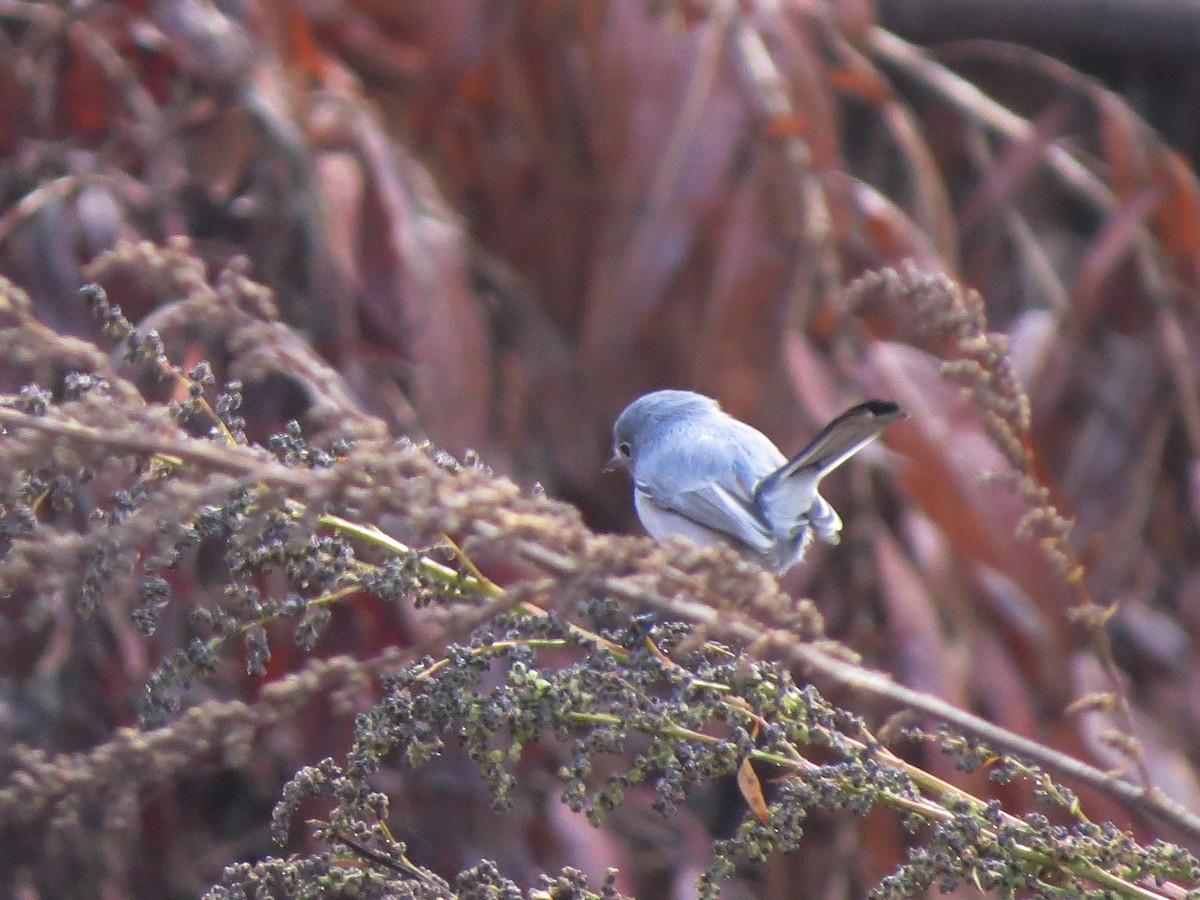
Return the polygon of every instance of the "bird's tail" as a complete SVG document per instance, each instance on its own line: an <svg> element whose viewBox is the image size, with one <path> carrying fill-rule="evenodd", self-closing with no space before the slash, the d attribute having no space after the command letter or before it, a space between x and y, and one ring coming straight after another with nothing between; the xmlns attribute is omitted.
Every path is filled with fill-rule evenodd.
<svg viewBox="0 0 1200 900"><path fill-rule="evenodd" d="M907 414L893 401L869 400L851 408L831 421L812 442L759 484L755 491L755 499L771 523L799 523L813 512L817 521L809 521L824 539L835 541L841 522L831 508L818 497L817 490L822 478L877 437L890 425L907 418ZM822 523L821 510L827 510L833 517Z"/></svg>

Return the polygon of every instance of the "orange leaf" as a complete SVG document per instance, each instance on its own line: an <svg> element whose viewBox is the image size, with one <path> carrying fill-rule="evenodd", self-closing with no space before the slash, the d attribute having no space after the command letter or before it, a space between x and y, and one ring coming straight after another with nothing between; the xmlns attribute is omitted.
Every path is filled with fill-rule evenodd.
<svg viewBox="0 0 1200 900"><path fill-rule="evenodd" d="M745 758L740 766L737 775L737 784L749 808L761 824L766 825L771 821L768 807L762 791L761 784L749 758Z"/></svg>
<svg viewBox="0 0 1200 900"><path fill-rule="evenodd" d="M843 66L830 71L830 82L835 89L848 93L852 96L870 103L881 105L891 100L895 96L890 83L883 79L876 71L865 66Z"/></svg>
<svg viewBox="0 0 1200 900"><path fill-rule="evenodd" d="M287 43L292 61L313 81L322 82L326 73L327 64L315 39L310 18L296 3L288 2L284 8Z"/></svg>
<svg viewBox="0 0 1200 900"><path fill-rule="evenodd" d="M806 119L800 115L776 116L769 121L763 131L764 138L779 138L802 137L808 135L810 128Z"/></svg>
<svg viewBox="0 0 1200 900"><path fill-rule="evenodd" d="M1155 211L1156 232L1174 263L1190 278L1194 280L1200 275L1200 196L1195 174L1180 154L1172 152L1162 156L1154 174L1162 196L1162 201Z"/></svg>

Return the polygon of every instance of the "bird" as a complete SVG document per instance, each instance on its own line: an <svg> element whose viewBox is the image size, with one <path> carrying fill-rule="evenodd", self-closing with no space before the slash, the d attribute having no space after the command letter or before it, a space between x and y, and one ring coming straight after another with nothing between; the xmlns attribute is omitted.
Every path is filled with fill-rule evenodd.
<svg viewBox="0 0 1200 900"><path fill-rule="evenodd" d="M855 405L828 423L811 443L789 460L764 433L724 412L716 400L689 390L658 390L639 397L625 408L613 425L613 455L607 468L627 468L632 476L635 510L649 536L659 542L682 536L703 547L724 544L780 576L801 560L814 535L831 544L839 543L842 519L818 491L823 478L907 414L893 401L872 399Z"/></svg>

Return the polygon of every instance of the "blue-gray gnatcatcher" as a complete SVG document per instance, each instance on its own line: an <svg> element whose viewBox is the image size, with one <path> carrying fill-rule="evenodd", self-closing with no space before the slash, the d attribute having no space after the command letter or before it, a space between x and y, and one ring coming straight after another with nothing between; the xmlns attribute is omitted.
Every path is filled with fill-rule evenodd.
<svg viewBox="0 0 1200 900"><path fill-rule="evenodd" d="M780 574L801 560L814 533L828 543L838 543L842 521L818 490L822 478L877 437L889 425L908 417L895 402L870 399L846 411L828 424L813 441L790 460L763 433L723 412L715 400L690 391L666 390L646 394L629 405L617 419L613 429L614 455L610 465L629 468L633 477L635 506L641 523L656 541L682 535L702 546L724 544Z"/></svg>

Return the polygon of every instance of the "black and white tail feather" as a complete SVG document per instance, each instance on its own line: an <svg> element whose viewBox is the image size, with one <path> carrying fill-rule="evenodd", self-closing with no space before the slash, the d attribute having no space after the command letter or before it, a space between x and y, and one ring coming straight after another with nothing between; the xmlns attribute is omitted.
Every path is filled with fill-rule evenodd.
<svg viewBox="0 0 1200 900"><path fill-rule="evenodd" d="M773 523L794 522L793 532L809 526L822 540L832 544L839 543L842 521L834 509L818 492L823 478L879 436L890 425L907 417L898 405L892 401L870 400L853 407L831 421L811 443L778 469L759 482L754 491L754 505L762 511L766 520Z"/></svg>

